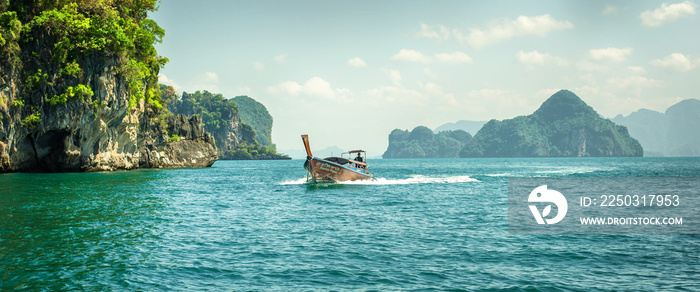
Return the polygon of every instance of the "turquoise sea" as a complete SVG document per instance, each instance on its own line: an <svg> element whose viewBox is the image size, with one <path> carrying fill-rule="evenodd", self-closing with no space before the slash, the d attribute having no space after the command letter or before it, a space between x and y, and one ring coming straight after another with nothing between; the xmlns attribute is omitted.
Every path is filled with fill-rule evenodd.
<svg viewBox="0 0 700 292"><path fill-rule="evenodd" d="M291 291L435 291L490 290L619 291L700 290L700 235L516 235L508 233L507 210L507 177L564 176L640 177L653 176L700 176L700 158L556 158L548 159L456 159L370 160L371 170L379 179L375 182L318 186L304 184L303 160L279 161L218 161L211 168L93 173L30 174L0 174L0 291Z"/></svg>

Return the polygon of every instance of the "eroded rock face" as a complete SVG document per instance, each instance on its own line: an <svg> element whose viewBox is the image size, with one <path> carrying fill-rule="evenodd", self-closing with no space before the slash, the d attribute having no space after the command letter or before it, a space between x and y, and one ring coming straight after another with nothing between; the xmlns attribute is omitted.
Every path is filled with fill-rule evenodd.
<svg viewBox="0 0 700 292"><path fill-rule="evenodd" d="M168 117L162 120L141 102L133 109L129 109L129 94L125 83L112 63L102 61L93 66L86 66L86 83L93 89L94 95L83 100L73 99L62 105L51 105L43 101L33 101L41 107L28 108L14 103L18 99L20 81L14 68L0 72L2 81L0 85L0 172L35 172L94 171L126 170L142 167L210 167L216 159L217 153L213 137L204 131L200 117L195 117L188 119L181 115ZM38 113L40 121L33 126L22 121L32 113ZM179 141L170 141L168 133L180 135Z"/></svg>
<svg viewBox="0 0 700 292"><path fill-rule="evenodd" d="M207 167L212 165L217 159L217 153L214 139L210 133L204 132L201 117L195 115L188 119L185 115L177 114L179 115L169 116L164 119L165 127L159 124L150 124L151 128L144 132L148 135L143 135L140 150L140 167L153 168L192 167Z"/></svg>

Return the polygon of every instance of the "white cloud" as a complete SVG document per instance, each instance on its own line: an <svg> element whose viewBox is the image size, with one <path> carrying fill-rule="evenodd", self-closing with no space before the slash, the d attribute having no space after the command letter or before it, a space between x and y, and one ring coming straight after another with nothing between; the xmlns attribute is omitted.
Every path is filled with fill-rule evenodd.
<svg viewBox="0 0 700 292"><path fill-rule="evenodd" d="M420 84L421 87L427 94L437 96L442 95L444 94L443 87L437 84L428 82L430 83L423 84L421 82Z"/></svg>
<svg viewBox="0 0 700 292"><path fill-rule="evenodd" d="M159 74L158 75L158 79L159 83L172 86L176 91L177 92L178 92L182 89L179 84L174 81L175 80L170 79L165 75L161 73Z"/></svg>
<svg viewBox="0 0 700 292"><path fill-rule="evenodd" d="M456 51L452 53L444 53L436 54L435 57L437 61L444 63L454 64L465 63L472 63L473 61L471 57L465 53L457 51Z"/></svg>
<svg viewBox="0 0 700 292"><path fill-rule="evenodd" d="M415 37L435 39L446 41L452 38L453 31L445 26L443 25L429 25L424 23L420 23L421 30L413 35L417 36Z"/></svg>
<svg viewBox="0 0 700 292"><path fill-rule="evenodd" d="M402 79L400 71L396 70L387 70L385 69L381 71L383 71L385 72L393 84L397 85L398 87L401 83L401 81Z"/></svg>
<svg viewBox="0 0 700 292"><path fill-rule="evenodd" d="M471 57L467 54L459 51L457 51L450 53L438 53L433 56L429 56L425 55L419 51L406 49L401 49L398 53L390 57L390 60L394 61L398 61L413 62L427 64L432 63L434 59L439 62L449 64L472 63L473 61Z"/></svg>
<svg viewBox="0 0 700 292"><path fill-rule="evenodd" d="M418 82L420 87L427 97L431 98L433 100L438 99L443 102L450 106L460 106L458 101L453 93L446 93L441 85L429 82L424 84L422 82Z"/></svg>
<svg viewBox="0 0 700 292"><path fill-rule="evenodd" d="M459 42L477 48L483 47L497 42L517 36L532 35L543 37L554 31L571 29L575 26L570 22L557 20L548 14L534 16L520 16L514 20L502 19L494 20L484 27L476 27L468 29L467 35L461 29L449 28L443 25L429 25L421 22L421 30L415 33L414 36L424 38L436 39L442 41L446 41L451 39L455 39Z"/></svg>
<svg viewBox="0 0 700 292"><path fill-rule="evenodd" d="M452 106L458 106L459 104L459 102L455 96L455 94L449 93L442 96L441 99L443 101L449 105Z"/></svg>
<svg viewBox="0 0 700 292"><path fill-rule="evenodd" d="M335 95L335 91L333 90L328 82L319 77L313 77L306 82L301 90L306 94L312 96L319 96L327 98L333 98Z"/></svg>
<svg viewBox="0 0 700 292"><path fill-rule="evenodd" d="M594 74L588 73L587 74L583 74L579 76L579 79L584 82L588 84L595 85L597 84L597 82Z"/></svg>
<svg viewBox="0 0 700 292"><path fill-rule="evenodd" d="M217 83L219 82L219 78L217 74L213 72L206 72L198 76L199 80L202 81L212 83Z"/></svg>
<svg viewBox="0 0 700 292"><path fill-rule="evenodd" d="M285 63L289 55L288 53L285 53L277 56L275 56L274 60L279 63Z"/></svg>
<svg viewBox="0 0 700 292"><path fill-rule="evenodd" d="M627 76L625 77L612 77L607 80L607 82L609 85L623 89L635 89L639 90L648 88L663 87L667 83L661 80L653 79L641 76Z"/></svg>
<svg viewBox="0 0 700 292"><path fill-rule="evenodd" d="M244 86L242 87L238 87L235 89L236 93L234 94L235 96L244 95L248 96L252 95L252 91L250 87Z"/></svg>
<svg viewBox="0 0 700 292"><path fill-rule="evenodd" d="M287 94L295 96L300 94L302 90L302 86L296 82L292 81L286 81L274 86L266 88L268 92L272 94Z"/></svg>
<svg viewBox="0 0 700 292"><path fill-rule="evenodd" d="M211 92L220 92L218 85L219 81L219 75L213 72L205 72L200 74L199 74L194 77L191 82L187 83L187 87L182 90L188 91L207 90Z"/></svg>
<svg viewBox="0 0 700 292"><path fill-rule="evenodd" d="M349 59L347 63L351 66L354 67L365 67L367 66L366 62L362 59L358 57L354 57L354 58Z"/></svg>
<svg viewBox="0 0 700 292"><path fill-rule="evenodd" d="M471 90L467 95L472 98L481 99L485 99L504 98L512 94L511 93L511 92L504 90L496 89L484 88L486 89L475 90Z"/></svg>
<svg viewBox="0 0 700 292"><path fill-rule="evenodd" d="M333 89L328 82L319 77L313 77L307 81L302 85L293 81L286 81L274 86L268 87L266 92L273 94L288 94L294 96L302 94L315 97L321 97L329 99L333 99L337 93L345 94L350 91L346 89Z"/></svg>
<svg viewBox="0 0 700 292"><path fill-rule="evenodd" d="M430 82L425 83L418 81L416 89L407 88L400 84L393 86L382 86L375 88L366 91L363 95L369 98L367 101L375 105L383 104L388 105L394 109L401 107L409 107L405 110L413 110L428 106L437 106L436 101L443 101L451 106L459 105L453 93L445 92L444 88L438 84ZM393 70L385 70L389 74L398 72Z"/></svg>
<svg viewBox="0 0 700 292"><path fill-rule="evenodd" d="M470 29L470 33L466 37L465 41L470 45L477 48L489 45L497 42L501 40L509 39L515 36L532 35L543 37L554 31L565 30L575 27L571 22L565 21L558 21L548 14L543 15L535 16L531 17L527 16L520 16L514 20L508 20L496 21L484 28L476 28Z"/></svg>
<svg viewBox="0 0 700 292"><path fill-rule="evenodd" d="M501 119L506 117L508 118L512 118L514 113L527 114L531 113L536 107L534 103L536 103L538 99L527 98L513 91L507 90L487 88L476 90L471 90L466 94L467 102L471 103L471 107L480 111L485 111L489 113L489 118L494 118Z"/></svg>
<svg viewBox="0 0 700 292"><path fill-rule="evenodd" d="M254 62L253 63L253 68L258 71L261 71L265 69L265 65L261 62L260 61L256 61Z"/></svg>
<svg viewBox="0 0 700 292"><path fill-rule="evenodd" d="M413 62L428 63L431 61L430 58L424 55L420 52L415 50L405 49L401 49L398 53L390 57L390 60L395 61L402 61Z"/></svg>
<svg viewBox="0 0 700 292"><path fill-rule="evenodd" d="M664 3L658 8L653 11L648 10L640 14L640 17L642 21L642 25L649 27L657 27L662 25L667 22L673 21L686 16L693 15L696 13L695 8L697 5L691 1L685 1L681 3L671 4Z"/></svg>
<svg viewBox="0 0 700 292"><path fill-rule="evenodd" d="M552 56L547 53L540 53L537 51L525 52L521 50L516 55L517 60L521 63L523 64L538 65L543 65L546 61L547 60L551 58L551 57Z"/></svg>
<svg viewBox="0 0 700 292"><path fill-rule="evenodd" d="M366 96L370 97L370 101L375 104L384 103L391 103L395 109L396 106L424 106L428 100L425 95L415 90L406 89L406 88L398 86L382 86L377 88L371 89L365 92Z"/></svg>
<svg viewBox="0 0 700 292"><path fill-rule="evenodd" d="M681 53L674 53L664 58L651 61L651 64L654 65L666 68L667 70L677 72L686 72L691 70L695 68L697 64L693 64L690 58Z"/></svg>
<svg viewBox="0 0 700 292"><path fill-rule="evenodd" d="M628 66L627 69L635 73L640 74L646 73L646 69L644 67L638 66Z"/></svg>
<svg viewBox="0 0 700 292"><path fill-rule="evenodd" d="M619 10L619 8L615 6L611 5L606 5L602 11L601 14L606 16L611 15L616 15Z"/></svg>
<svg viewBox="0 0 700 292"><path fill-rule="evenodd" d="M349 95L351 93L349 89L345 88L339 88L335 89L336 92L341 95Z"/></svg>
<svg viewBox="0 0 700 292"><path fill-rule="evenodd" d="M625 60L632 52L633 48L629 47L625 48L618 48L608 47L610 48L594 49L590 49L589 53L592 59L597 60L607 60L615 62L621 62Z"/></svg>
<svg viewBox="0 0 700 292"><path fill-rule="evenodd" d="M564 58L558 57L553 56L548 53L541 53L535 50L535 51L526 52L522 50L516 54L517 62L528 65L543 65L551 63L556 63L556 65L563 66L567 65L568 63Z"/></svg>

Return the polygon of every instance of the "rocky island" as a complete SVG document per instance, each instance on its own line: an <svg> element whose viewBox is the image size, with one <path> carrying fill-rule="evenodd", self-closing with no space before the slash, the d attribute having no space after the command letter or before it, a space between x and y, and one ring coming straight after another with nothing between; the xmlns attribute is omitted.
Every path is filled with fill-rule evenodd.
<svg viewBox="0 0 700 292"><path fill-rule="evenodd" d="M571 91L561 90L550 97L533 114L500 121L496 120L488 121L473 137L463 130L443 131L434 134L428 127L420 126L411 131L394 129L389 136L389 145L382 158L445 158L468 157L601 157L643 156L642 144L630 136L625 126L621 126L599 116L597 112Z"/></svg>
<svg viewBox="0 0 700 292"><path fill-rule="evenodd" d="M93 171L131 169L143 167L203 167L212 165L218 159L213 136L203 130L202 118L166 114L158 85L158 72L168 60L157 54L154 45L162 40L164 32L155 22L147 18L147 14L155 9L156 0L135 2L91 1L77 3L53 2L0 2L0 172L29 171Z"/></svg>
<svg viewBox="0 0 700 292"><path fill-rule="evenodd" d="M205 90L192 93L183 92L180 98L175 94L173 88L168 86L161 86L168 109L173 113L189 116L201 116L204 124L204 129L214 136L218 150L219 159L228 160L268 160L291 159L289 156L277 153L275 146L271 141L272 118L264 106L250 97L244 96L228 99L221 94L214 94Z"/></svg>
<svg viewBox="0 0 700 292"><path fill-rule="evenodd" d="M454 158L459 157L459 152L473 138L470 134L462 130L448 131L444 131L434 134L432 130L424 126L418 126L411 131L396 129L389 135L389 145L386 151L382 156L384 158Z"/></svg>
<svg viewBox="0 0 700 292"><path fill-rule="evenodd" d="M600 117L598 113L572 92L567 90L561 90L550 97L532 114L502 121L492 120L485 124L473 138L471 142L464 147L460 153L461 157L604 157L643 156L643 149L639 142L630 136L626 127L618 125L607 119Z"/></svg>

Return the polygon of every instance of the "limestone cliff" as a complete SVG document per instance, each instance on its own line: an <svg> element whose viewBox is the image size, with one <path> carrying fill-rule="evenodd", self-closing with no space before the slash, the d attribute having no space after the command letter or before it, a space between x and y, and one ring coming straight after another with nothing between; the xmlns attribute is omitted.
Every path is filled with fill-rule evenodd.
<svg viewBox="0 0 700 292"><path fill-rule="evenodd" d="M250 125L246 124L241 121L236 103L220 94L215 94L205 90L192 93L183 92L181 97L175 96L166 97L169 99L167 106L170 111L176 114L182 114L186 116L199 116L203 117L205 130L213 135L216 141L217 147L222 154L228 151L235 151L238 146L243 143L254 144L256 140L255 133Z"/></svg>
<svg viewBox="0 0 700 292"><path fill-rule="evenodd" d="M154 21L145 18L148 12L154 9L156 1L148 0L139 2L118 4L114 1L92 2L77 2L69 1L38 3L11 2L7 5L0 3L0 113L0 172L29 171L93 171L131 169L142 167L193 167L210 166L216 159L216 148L211 135L204 133L200 118L166 117L157 95L157 73L167 60L157 55L153 46L164 34Z"/></svg>
<svg viewBox="0 0 700 292"><path fill-rule="evenodd" d="M238 107L238 113L242 122L251 126L255 133L255 140L264 146L273 146L271 136L271 132L273 124L273 118L263 104L248 96L236 96L231 100L236 103Z"/></svg>
<svg viewBox="0 0 700 292"><path fill-rule="evenodd" d="M261 160L290 159L290 157L277 153L274 144L264 145L257 140L257 133L251 125L242 120L244 115L241 114L239 106L233 99L227 99L221 94L215 94L205 90L192 93L183 92L181 97L177 97L173 87L162 85L161 90L168 109L174 113L189 116L197 115L201 117L205 124L204 128L214 136L219 153L219 159L226 160ZM254 114L255 110L247 109L249 122L260 122L263 133L267 138L267 142L272 143L269 136L272 124L272 118L264 107L251 98L245 97L244 102L247 107L255 106L260 112Z"/></svg>
<svg viewBox="0 0 700 292"><path fill-rule="evenodd" d="M431 130L424 126L419 126L410 131L397 129L393 130L389 136L389 145L382 157L386 159L389 158L457 158L461 149L470 142L472 136L463 130L443 131L436 134Z"/></svg>
<svg viewBox="0 0 700 292"><path fill-rule="evenodd" d="M89 100L71 100L62 105L46 105L34 109L17 105L18 79L6 74L0 78L10 81L0 86L0 118L0 172L23 171L91 171L132 169L142 167L208 167L216 161L216 148L213 137L203 129L201 118L193 117L188 120L182 115L161 118L141 101L135 109L129 109L129 94L122 77L117 74L113 65L105 63L85 66L86 80L96 94ZM41 119L35 125L29 124L25 117L35 114ZM170 134L181 138L170 142Z"/></svg>
<svg viewBox="0 0 700 292"><path fill-rule="evenodd" d="M141 132L140 163L141 167L157 168L170 167L197 167L210 166L217 160L216 147L212 135L203 129L201 117L195 116L188 118L183 115L172 115L165 117L164 122L167 127L165 128L160 124L150 123L146 125L151 128Z"/></svg>

